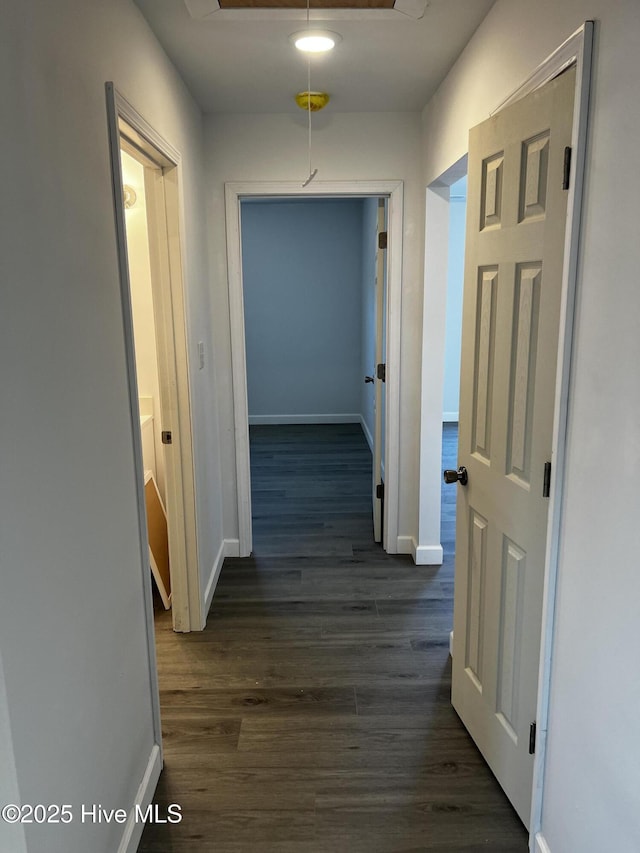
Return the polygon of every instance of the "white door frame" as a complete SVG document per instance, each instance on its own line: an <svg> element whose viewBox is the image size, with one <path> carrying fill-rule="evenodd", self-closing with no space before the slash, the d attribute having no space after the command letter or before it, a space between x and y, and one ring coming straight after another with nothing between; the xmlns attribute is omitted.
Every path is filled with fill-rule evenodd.
<svg viewBox="0 0 640 853"><path fill-rule="evenodd" d="M185 301L181 236L184 232L181 186L181 155L149 125L128 101L119 94L112 83L106 83L106 90L124 332L139 509L140 543L143 567L148 567L149 559L144 496L144 476L140 432L133 330L120 159L121 138L124 134L143 155L162 164L161 186L145 185L149 193L149 215L157 217L160 233L166 223L166 240L157 241L157 269L152 282L156 331L158 338L159 372L161 386L160 415L163 429L172 432L171 452L165 453L167 505L171 567L173 629L177 631L201 630L204 626L200 597L196 520L195 485ZM153 608L150 574L147 569L144 573L145 611L150 661L155 680L156 667Z"/></svg>
<svg viewBox="0 0 640 853"><path fill-rule="evenodd" d="M377 202L376 219L376 236L374 330L375 354L373 371L374 379L374 419L372 453L373 458L372 475L373 533L375 542L383 543L383 510L384 502L379 491L380 486L384 489L384 455L383 440L384 428L383 393L384 385L377 375L377 365L385 362L384 343L385 325L385 310L384 297L386 286L386 250L381 243L381 236L387 230L387 200L378 198Z"/></svg>
<svg viewBox="0 0 640 853"><path fill-rule="evenodd" d="M295 182L229 182L225 186L226 228L231 335L232 377L234 408L239 546L239 556L249 556L252 548L251 498L246 359L242 266L241 200L253 197L272 198L348 198L385 197L389 199L387 268L388 274L387 302L386 381L385 513L383 546L390 553L398 553L399 438L400 335L401 311L403 212L403 181L341 181L337 182L315 182L306 188Z"/></svg>
<svg viewBox="0 0 640 853"><path fill-rule="evenodd" d="M551 492L548 519L537 710L537 733L530 826L530 851L535 853L548 848L540 833L542 813L547 727L548 723L551 665L565 466L566 437L575 303L586 152L594 25L593 21L587 21L561 45L516 89L492 111L491 116L537 89L572 65L576 64L576 86L573 118L571 180L568 196L554 413ZM427 187L427 210L425 244L425 321L423 329L423 368L419 507L420 533L439 536L440 516L439 508L441 436L441 423L437 424L440 442L430 440L436 438L436 420L441 420L441 407L434 412L434 400L442 399L443 371L424 368L433 365L434 336L437 343L435 356L443 368L444 333L446 280L447 263L446 259L449 207L449 186L467 170L465 157ZM435 470L437 474L438 511L434 514L430 499L435 492Z"/></svg>

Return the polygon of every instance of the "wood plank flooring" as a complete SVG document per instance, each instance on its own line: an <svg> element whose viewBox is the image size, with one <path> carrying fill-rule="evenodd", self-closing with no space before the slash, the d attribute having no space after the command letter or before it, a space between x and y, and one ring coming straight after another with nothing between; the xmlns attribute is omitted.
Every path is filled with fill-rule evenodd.
<svg viewBox="0 0 640 853"><path fill-rule="evenodd" d="M433 853L526 853L525 830L450 705L449 633L452 621L455 486L443 487L443 540L446 555L443 567L415 567L409 557L387 555L373 543L370 506L371 456L359 425L251 427L255 551L252 559L226 559L204 633L173 635L168 614L158 611L156 629L166 765L155 798L162 810L170 803L181 804L184 818L180 825L147 825L139 850L143 853L403 853L426 851ZM456 468L456 427L444 427L444 464Z"/></svg>

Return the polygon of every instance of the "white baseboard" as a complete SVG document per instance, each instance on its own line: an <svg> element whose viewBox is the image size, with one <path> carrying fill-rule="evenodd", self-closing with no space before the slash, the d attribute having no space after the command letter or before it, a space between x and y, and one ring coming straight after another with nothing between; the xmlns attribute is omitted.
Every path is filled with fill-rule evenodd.
<svg viewBox="0 0 640 853"><path fill-rule="evenodd" d="M351 423L361 423L361 415L356 413L352 414L347 413L345 414L316 414L294 415L283 414L275 415L249 415L248 419L249 425L270 425L293 424L328 424Z"/></svg>
<svg viewBox="0 0 640 853"><path fill-rule="evenodd" d="M135 801L130 811L118 849L117 853L133 853L137 851L144 827L144 822L137 819L140 812L144 812L152 802L162 767L161 751L157 743L152 748L146 769L136 795Z"/></svg>
<svg viewBox="0 0 640 853"><path fill-rule="evenodd" d="M224 539L221 544L212 567L209 579L206 586L201 623L203 630L206 625L206 621L223 565L225 557L238 557L240 552L239 539Z"/></svg>
<svg viewBox="0 0 640 853"><path fill-rule="evenodd" d="M224 557L240 557L240 546L239 539L224 539Z"/></svg>
<svg viewBox="0 0 640 853"><path fill-rule="evenodd" d="M202 621L203 627L206 623L207 616L213 599L215 590L220 574L226 554L226 540L222 540L221 544L212 567L209 579L206 586L203 606Z"/></svg>
<svg viewBox="0 0 640 853"><path fill-rule="evenodd" d="M397 539L396 553L403 554L411 554L415 563L416 553L416 542L414 538L410 536L398 536Z"/></svg>
<svg viewBox="0 0 640 853"><path fill-rule="evenodd" d="M363 415L359 415L359 420L364 434L370 449L373 454L374 444L373 437L371 433Z"/></svg>
<svg viewBox="0 0 640 853"><path fill-rule="evenodd" d="M443 412L442 419L444 423L459 422L459 412Z"/></svg>
<svg viewBox="0 0 640 853"><path fill-rule="evenodd" d="M443 561L443 549L441 545L435 546L417 546L415 553L414 558L417 565L442 565Z"/></svg>
<svg viewBox="0 0 640 853"><path fill-rule="evenodd" d="M396 553L405 554L410 554L413 558L416 565L441 565L443 561L443 550L441 545L435 546L418 546L414 537L410 536L398 536L397 541L397 549Z"/></svg>
<svg viewBox="0 0 640 853"><path fill-rule="evenodd" d="M547 843L542 833L536 833L534 844L534 849L535 853L551 853L551 849Z"/></svg>

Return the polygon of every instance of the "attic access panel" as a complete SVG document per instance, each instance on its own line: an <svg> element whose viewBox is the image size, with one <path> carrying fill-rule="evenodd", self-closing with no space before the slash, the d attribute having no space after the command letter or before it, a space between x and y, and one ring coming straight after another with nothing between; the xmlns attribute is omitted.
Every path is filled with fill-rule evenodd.
<svg viewBox="0 0 640 853"><path fill-rule="evenodd" d="M302 21L307 8L306 0L183 0L191 17L197 20L209 20L215 17L221 20L281 20ZM432 0L310 0L310 9L315 10L314 23L324 20L394 20L401 15L417 20L422 18Z"/></svg>
<svg viewBox="0 0 640 853"><path fill-rule="evenodd" d="M232 9L263 9L267 8L282 9L307 9L307 0L218 0L221 9L225 10ZM310 0L310 9L394 9L395 0Z"/></svg>

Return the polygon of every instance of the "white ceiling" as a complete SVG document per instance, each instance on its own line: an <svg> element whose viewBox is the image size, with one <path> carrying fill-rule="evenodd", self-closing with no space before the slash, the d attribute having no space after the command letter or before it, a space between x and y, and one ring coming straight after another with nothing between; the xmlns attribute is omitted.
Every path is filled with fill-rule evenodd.
<svg viewBox="0 0 640 853"><path fill-rule="evenodd" d="M375 111L421 111L491 7L495 0L429 0L424 16L418 20L399 12L323 12L322 26L340 33L344 40L329 54L311 59L311 89L328 91L332 98L327 110L342 112ZM191 16L183 0L134 0L205 112L260 113L297 112L293 94L307 89L307 60L288 41L289 34L304 28L306 12L294 10L218 11L199 20Z"/></svg>

